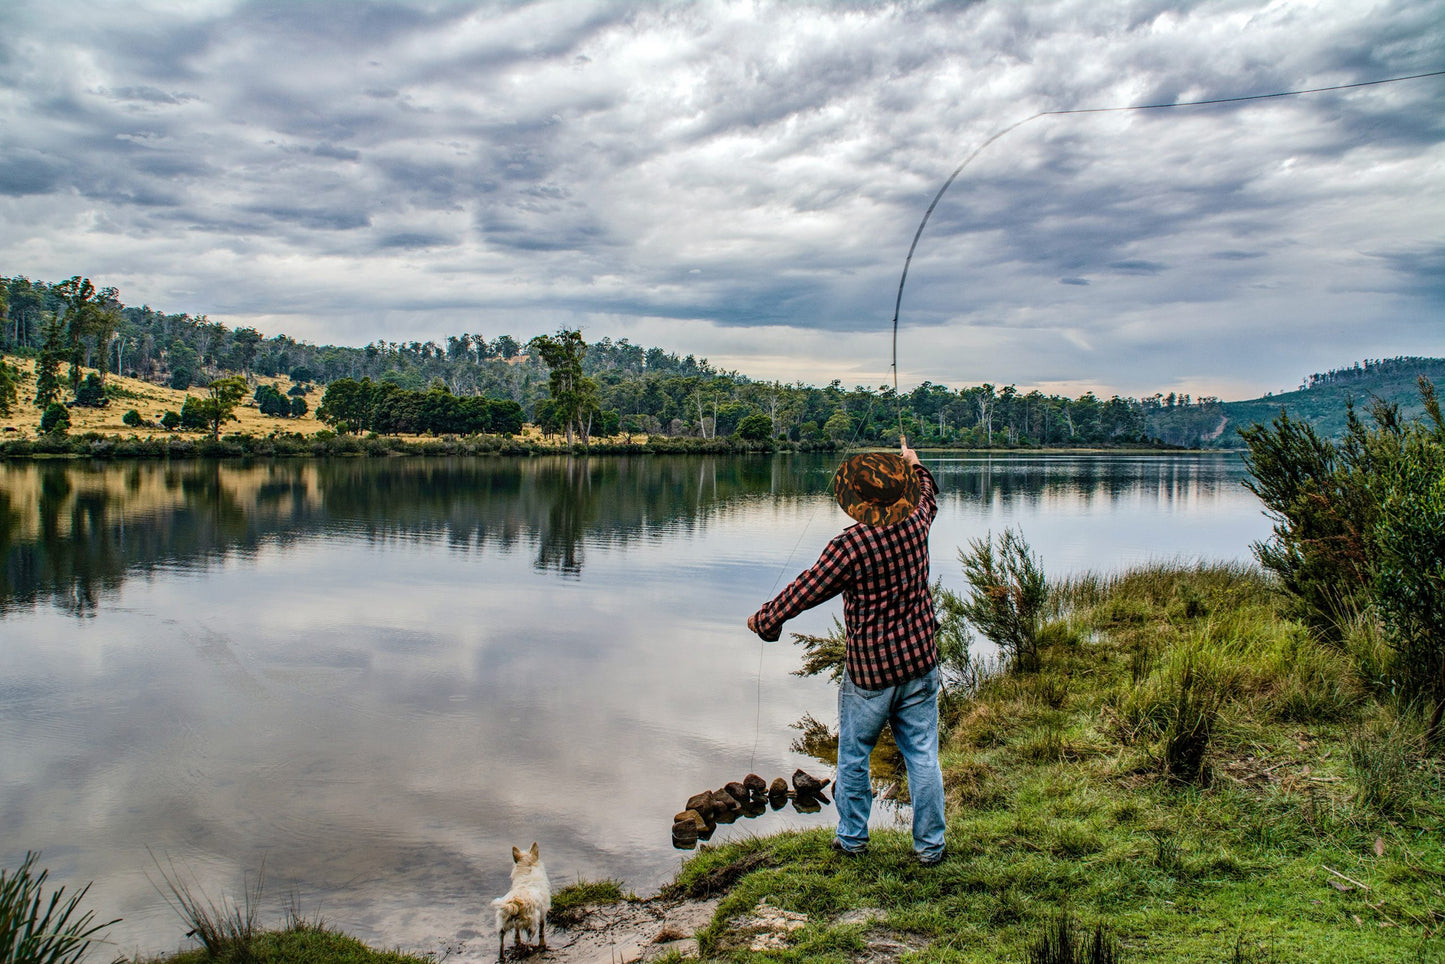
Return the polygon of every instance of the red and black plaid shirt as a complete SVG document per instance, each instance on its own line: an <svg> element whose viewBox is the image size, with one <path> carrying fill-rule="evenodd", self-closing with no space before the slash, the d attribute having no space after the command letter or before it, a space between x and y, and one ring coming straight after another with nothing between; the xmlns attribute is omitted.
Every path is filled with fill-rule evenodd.
<svg viewBox="0 0 1445 964"><path fill-rule="evenodd" d="M935 637L938 625L930 590L928 544L929 529L937 513L937 483L922 465L914 467L921 484L920 505L908 519L894 525L877 527L859 523L849 527L829 543L817 562L756 613L755 624L763 640L776 641L786 620L843 593L847 674L855 685L868 689L882 689L921 677L935 666L938 658Z"/></svg>

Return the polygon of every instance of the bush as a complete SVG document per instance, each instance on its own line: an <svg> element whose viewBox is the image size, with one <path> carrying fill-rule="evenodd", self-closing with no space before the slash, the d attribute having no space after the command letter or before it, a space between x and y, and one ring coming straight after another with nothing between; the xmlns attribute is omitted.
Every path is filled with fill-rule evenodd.
<svg viewBox="0 0 1445 964"><path fill-rule="evenodd" d="M68 410L61 402L51 401L43 412L39 428L42 433L50 435L64 435L71 426L71 418Z"/></svg>
<svg viewBox="0 0 1445 964"><path fill-rule="evenodd" d="M96 934L117 921L95 924L90 910L78 917L74 916L79 903L89 889L89 885L63 903L64 887L59 888L45 901L44 886L49 870L41 870L38 875L32 873L37 854L29 852L14 875L0 870L0 961L30 964L72 964L80 959Z"/></svg>
<svg viewBox="0 0 1445 964"><path fill-rule="evenodd" d="M136 409L130 409L125 412L122 417L122 423L129 427L138 428L145 424L145 420Z"/></svg>
<svg viewBox="0 0 1445 964"><path fill-rule="evenodd" d="M1390 671L1407 695L1429 707L1428 739L1438 741L1445 707L1445 565L1445 422L1432 384L1422 377L1418 383L1429 421L1403 422L1396 406L1376 400L1371 409L1372 427L1368 427L1349 410L1346 436L1340 444L1320 439L1307 424L1292 422L1283 414L1269 428L1258 426L1240 432L1250 449L1246 460L1253 479L1246 483L1259 496L1275 520L1273 540L1253 547L1262 565L1278 575L1299 616L1328 639L1342 641L1359 613L1371 608L1379 615L1394 655Z"/></svg>
<svg viewBox="0 0 1445 964"><path fill-rule="evenodd" d="M193 379L191 371L185 368L177 368L172 371L168 384L170 388L183 391L187 389L191 386Z"/></svg>
<svg viewBox="0 0 1445 964"><path fill-rule="evenodd" d="M971 594L961 605L962 615L998 646L1013 670L1035 671L1039 664L1038 644L1042 616L1048 593L1042 567L1021 534L1007 528L1001 537L995 552L991 533L983 540L971 539L969 551L959 553Z"/></svg>
<svg viewBox="0 0 1445 964"><path fill-rule="evenodd" d="M106 406L108 404L103 383L95 372L90 372L75 390L75 404L85 407L97 408Z"/></svg>
<svg viewBox="0 0 1445 964"><path fill-rule="evenodd" d="M180 427L182 420L181 415L173 410L166 410L162 416L160 421L162 426L169 431L174 431Z"/></svg>

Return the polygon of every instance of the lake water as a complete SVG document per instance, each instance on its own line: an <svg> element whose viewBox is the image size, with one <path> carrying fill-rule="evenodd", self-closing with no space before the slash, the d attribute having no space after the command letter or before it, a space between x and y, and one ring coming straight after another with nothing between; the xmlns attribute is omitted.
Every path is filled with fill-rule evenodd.
<svg viewBox="0 0 1445 964"><path fill-rule="evenodd" d="M263 921L278 922L287 904L379 945L426 951L492 939L490 899L506 890L511 846L539 842L554 885L611 877L644 894L671 878L686 855L671 846L670 819L691 794L757 772L769 781L801 767L830 777L827 767L790 749L804 714L835 723L834 687L793 676L800 654L786 632L827 633L842 607L838 600L789 623L782 642L764 645L744 628L745 617L810 562L848 520L826 494L836 459L796 456L771 458L564 458L86 465L43 463L0 464L0 865L12 870L33 849L58 885L94 884L85 903L100 919L125 918L106 933L122 953L173 951L186 929L160 896L161 866L213 900L236 898L264 867ZM1019 526L1051 577L1164 560L1245 560L1270 528L1235 456L924 456L942 487L932 542L933 575L955 590L964 586L956 550L985 533ZM714 839L833 823L831 805L812 815L787 808L720 828Z"/></svg>

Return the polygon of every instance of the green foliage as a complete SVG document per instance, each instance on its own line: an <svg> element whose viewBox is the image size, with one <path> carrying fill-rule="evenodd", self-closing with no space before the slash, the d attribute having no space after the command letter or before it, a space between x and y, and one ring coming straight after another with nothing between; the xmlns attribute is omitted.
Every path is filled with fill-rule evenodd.
<svg viewBox="0 0 1445 964"><path fill-rule="evenodd" d="M163 413L160 421L161 425L169 431L174 431L180 427L184 420L181 414L173 410L168 410Z"/></svg>
<svg viewBox="0 0 1445 964"><path fill-rule="evenodd" d="M52 401L45 407L39 426L41 432L47 435L63 435L68 431L71 425L71 418L67 407L58 401Z"/></svg>
<svg viewBox="0 0 1445 964"><path fill-rule="evenodd" d="M598 382L583 373L583 361L587 347L579 331L562 328L553 336L536 336L529 344L529 350L538 356L549 369L549 390L555 413L565 431L567 443L571 444L576 436L586 443L591 432L594 418L601 412Z"/></svg>
<svg viewBox="0 0 1445 964"><path fill-rule="evenodd" d="M21 376L19 370L0 360L0 416L9 416L17 399Z"/></svg>
<svg viewBox="0 0 1445 964"><path fill-rule="evenodd" d="M264 415L272 417L292 417L292 399L280 392L276 386L263 383L257 387L253 397L260 411Z"/></svg>
<svg viewBox="0 0 1445 964"><path fill-rule="evenodd" d="M99 376L96 372L90 372L82 381L75 393L75 404L80 406L96 408L103 407L108 403L104 385Z"/></svg>
<svg viewBox="0 0 1445 964"><path fill-rule="evenodd" d="M62 389L62 384L59 374L59 368L64 352L64 329L52 315L46 322L43 328L43 342L36 369L37 379L37 387L34 403L42 409L59 399Z"/></svg>
<svg viewBox="0 0 1445 964"><path fill-rule="evenodd" d="M189 388L193 382L193 375L190 369L183 367L177 367L172 370L168 383L170 388L183 391Z"/></svg>
<svg viewBox="0 0 1445 964"><path fill-rule="evenodd" d="M144 425L145 421L137 409L129 409L122 415L122 422L129 427L138 428Z"/></svg>
<svg viewBox="0 0 1445 964"><path fill-rule="evenodd" d="M756 412L745 417L739 422L735 433L740 439L751 442L763 442L772 438L773 430L772 420L766 413Z"/></svg>
<svg viewBox="0 0 1445 964"><path fill-rule="evenodd" d="M995 550L991 534L984 538L971 540L969 550L958 553L970 588L969 596L959 604L959 612L984 635L996 644L1012 669L1027 672L1037 669L1039 662L1039 636L1048 590L1042 567L1021 534L1006 528Z"/></svg>
<svg viewBox="0 0 1445 964"><path fill-rule="evenodd" d="M95 924L92 911L76 916L78 905L89 889L89 885L68 900L64 900L64 887L58 888L45 900L45 885L49 870L33 873L38 854L29 852L17 870L12 873L0 870L0 960L8 964L73 964L83 956L88 946L99 932L117 921Z"/></svg>
<svg viewBox="0 0 1445 964"><path fill-rule="evenodd" d="M1346 438L1337 446L1283 415L1269 428L1260 427L1241 433L1249 446L1250 485L1275 519L1273 540L1254 546L1259 562L1278 576L1298 615L1330 639L1341 640L1355 613L1371 607L1380 617L1395 656L1389 669L1406 697L1422 701L1430 711L1429 738L1439 739L1445 704L1445 501L1445 423L1432 384L1422 378L1418 388L1428 420L1403 421L1396 406L1377 401L1372 407L1370 428L1351 414Z"/></svg>

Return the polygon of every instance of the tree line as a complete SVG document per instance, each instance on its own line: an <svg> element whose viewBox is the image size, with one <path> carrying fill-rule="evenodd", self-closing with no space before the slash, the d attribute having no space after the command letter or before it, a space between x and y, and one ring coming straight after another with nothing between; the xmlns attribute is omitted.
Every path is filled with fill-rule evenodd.
<svg viewBox="0 0 1445 964"><path fill-rule="evenodd" d="M295 381L342 386L322 417L343 432L432 433L513 423L514 410L460 401L480 397L519 406L522 420L574 442L625 433L711 439L723 437L831 444L890 442L902 431L919 444L960 448L1143 445L1193 446L1220 438L1226 421L1219 398L1160 393L1142 398L1056 395L988 383L956 389L928 381L899 397L887 386L767 382L712 367L707 360L609 338L586 342L581 331L567 329L527 338L466 333L424 342L375 341L360 348L309 343L244 327L233 329L205 317L123 305L115 288L97 288L80 276L56 284L0 276L0 349L41 358L46 392L75 391L82 367L123 374L182 389L234 374L248 380L285 374ZM366 406L342 395L368 392Z"/></svg>

